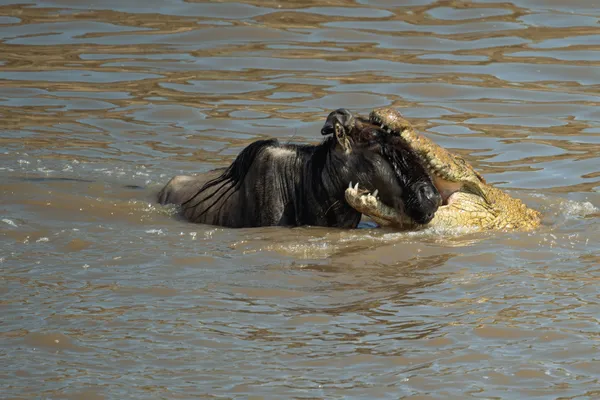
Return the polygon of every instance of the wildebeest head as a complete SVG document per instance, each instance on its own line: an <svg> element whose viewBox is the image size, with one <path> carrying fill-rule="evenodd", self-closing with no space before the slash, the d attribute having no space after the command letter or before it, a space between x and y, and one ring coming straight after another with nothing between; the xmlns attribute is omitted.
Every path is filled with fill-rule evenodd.
<svg viewBox="0 0 600 400"><path fill-rule="evenodd" d="M368 120L354 115L345 109L339 109L330 113L321 131L322 135L333 135L340 151L347 156L338 159L348 164L335 166L344 171L341 175L355 180L364 190L365 195L371 192L379 196L381 201L412 218L416 223L425 224L431 220L441 203L441 198L429 175L416 156L395 136L372 124Z"/></svg>

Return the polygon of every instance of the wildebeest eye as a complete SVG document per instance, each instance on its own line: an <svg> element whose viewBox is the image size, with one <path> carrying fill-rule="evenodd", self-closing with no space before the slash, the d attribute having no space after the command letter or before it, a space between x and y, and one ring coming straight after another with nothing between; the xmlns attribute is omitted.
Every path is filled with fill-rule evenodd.
<svg viewBox="0 0 600 400"><path fill-rule="evenodd" d="M353 115L346 109L341 108L334 111L329 114L324 125L321 130L321 134L324 135L334 134L338 132L342 128L344 132L348 132L355 127L355 120Z"/></svg>

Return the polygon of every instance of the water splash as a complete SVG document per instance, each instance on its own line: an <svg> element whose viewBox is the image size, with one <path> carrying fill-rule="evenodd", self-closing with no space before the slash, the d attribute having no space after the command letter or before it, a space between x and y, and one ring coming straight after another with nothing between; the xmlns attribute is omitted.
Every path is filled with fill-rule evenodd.
<svg viewBox="0 0 600 400"><path fill-rule="evenodd" d="M7 218L3 219L2 218L2 222L3 222L13 227L18 227L18 225L13 221L9 219L5 219Z"/></svg>

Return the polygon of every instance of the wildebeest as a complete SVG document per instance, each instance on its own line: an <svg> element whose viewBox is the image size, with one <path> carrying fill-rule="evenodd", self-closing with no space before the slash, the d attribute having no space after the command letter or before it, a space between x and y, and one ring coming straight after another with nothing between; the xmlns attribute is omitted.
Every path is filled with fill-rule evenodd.
<svg viewBox="0 0 600 400"><path fill-rule="evenodd" d="M197 176L174 176L158 194L160 204L179 204L183 215L188 221L230 227L287 226L310 225L349 228L356 228L362 215L349 206L344 197L345 188L355 184L379 197L382 202L406 214L419 223L429 223L440 203L440 197L428 175L415 156L389 133L344 109L339 109L329 114L321 132L326 138L319 145L281 144L275 139L255 141L243 149L230 166Z"/></svg>

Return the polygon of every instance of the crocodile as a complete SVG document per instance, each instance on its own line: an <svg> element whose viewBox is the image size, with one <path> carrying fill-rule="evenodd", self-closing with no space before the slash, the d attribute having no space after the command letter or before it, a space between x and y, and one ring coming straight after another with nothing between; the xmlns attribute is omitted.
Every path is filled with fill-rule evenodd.
<svg viewBox="0 0 600 400"><path fill-rule="evenodd" d="M432 220L426 225L417 224L405 215L379 201L375 196L349 188L345 192L346 201L358 211L368 216L382 226L391 226L401 229L415 229L423 226L443 229L466 228L477 230L533 230L540 225L541 215L538 211L527 207L521 200L512 197L501 190L489 184L485 180L466 160L442 147L416 131L413 127L397 110L390 108L376 108L369 115L370 122L399 137L404 144L415 153L422 164L428 171L443 201Z"/></svg>

